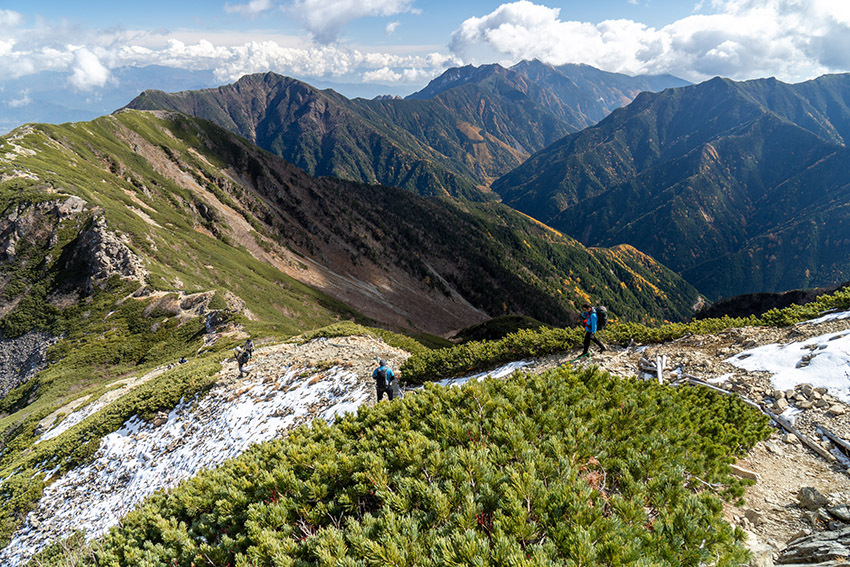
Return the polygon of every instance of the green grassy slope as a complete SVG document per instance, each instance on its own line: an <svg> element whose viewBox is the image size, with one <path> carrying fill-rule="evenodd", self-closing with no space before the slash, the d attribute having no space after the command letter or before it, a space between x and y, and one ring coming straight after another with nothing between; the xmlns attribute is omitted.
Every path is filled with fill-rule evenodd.
<svg viewBox="0 0 850 567"><path fill-rule="evenodd" d="M280 338L356 315L348 307L292 279L229 240L223 223L203 217L201 199L184 185L160 173L134 151L126 136L138 135L163 146L185 164L196 163L197 169L184 168L186 177L212 174L191 149L150 117L129 114L120 120L109 117L95 122L58 126L34 125L0 140L0 204L5 255L0 266L3 313L0 329L6 339L40 329L63 339L48 351L50 367L0 400L0 469L5 477L18 470L20 483L3 483L6 504L0 522L0 541L6 538L40 492L42 475L24 474L38 464L43 471L58 465L64 469L86 458L100 438L137 412L172 407L181 397L205 387L235 339L223 338L208 348L204 346L205 323L197 311L185 316L178 297L206 297L206 313L217 312L219 332L239 325L255 336ZM32 447L40 420L67 402L87 396L96 398L118 380L138 376L162 364L175 362L184 356L189 363L161 376L136 400L87 430L86 437ZM96 283L89 294L85 288L93 258L80 256L80 240L99 218L126 238L128 247L142 257L149 272L146 283L114 276ZM75 195L87 203L75 213L62 214L58 208ZM227 306L231 295L242 299L243 308Z"/></svg>

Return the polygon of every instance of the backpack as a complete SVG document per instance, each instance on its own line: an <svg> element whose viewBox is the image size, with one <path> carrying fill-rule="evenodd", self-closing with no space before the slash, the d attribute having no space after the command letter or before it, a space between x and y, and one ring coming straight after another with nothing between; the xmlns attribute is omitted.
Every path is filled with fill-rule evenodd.
<svg viewBox="0 0 850 567"><path fill-rule="evenodd" d="M387 367L381 367L376 370L375 376L378 388L386 388L387 378Z"/></svg>
<svg viewBox="0 0 850 567"><path fill-rule="evenodd" d="M604 329L607 323L609 318L609 314L607 308L604 306L599 306L595 309L597 316L597 331L600 331Z"/></svg>

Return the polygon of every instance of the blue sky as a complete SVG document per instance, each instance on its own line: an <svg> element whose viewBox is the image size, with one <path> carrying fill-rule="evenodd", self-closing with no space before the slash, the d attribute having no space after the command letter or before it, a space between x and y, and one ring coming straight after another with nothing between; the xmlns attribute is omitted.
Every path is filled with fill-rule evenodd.
<svg viewBox="0 0 850 567"><path fill-rule="evenodd" d="M0 92L4 81L47 71L58 71L76 92L95 92L116 82L115 69L128 66L162 65L189 70L210 70L221 84L247 73L273 71L315 82L383 85L412 93L450 66L498 62L506 65L535 57L551 64L580 63L630 75L670 73L695 82L719 75L739 80L770 76L794 83L826 73L850 71L850 0L611 0L579 1L525 0L498 2L478 0L275 0L183 1L147 0L143 2L31 0L1 0L0 5Z"/></svg>

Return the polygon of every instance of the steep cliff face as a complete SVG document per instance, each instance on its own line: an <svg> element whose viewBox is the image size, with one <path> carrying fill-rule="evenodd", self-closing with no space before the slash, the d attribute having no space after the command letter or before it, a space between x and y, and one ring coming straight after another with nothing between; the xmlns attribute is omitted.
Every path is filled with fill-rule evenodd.
<svg viewBox="0 0 850 567"><path fill-rule="evenodd" d="M90 295L97 286L101 287L111 277L133 280L142 286L148 273L144 267L144 261L129 248L127 236L110 229L101 209L91 206L79 196L64 194L50 185L36 188L41 194L13 196L6 194L7 206L0 220L0 274L0 293L4 299L0 304L0 319L14 310L22 300L34 295L60 309L75 303L82 297ZM7 335L11 329L5 328Z"/></svg>

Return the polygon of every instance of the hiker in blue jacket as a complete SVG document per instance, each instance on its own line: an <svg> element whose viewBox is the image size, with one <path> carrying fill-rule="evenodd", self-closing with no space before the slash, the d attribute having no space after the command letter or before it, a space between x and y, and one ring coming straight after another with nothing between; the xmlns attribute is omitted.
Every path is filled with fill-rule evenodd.
<svg viewBox="0 0 850 567"><path fill-rule="evenodd" d="M591 305L586 303L583 307L584 311L581 316L584 323L585 333L583 344L583 351L581 356L588 355L590 343L592 341L599 346L601 352L607 351L607 347L596 337L598 316L597 317L596 311Z"/></svg>
<svg viewBox="0 0 850 567"><path fill-rule="evenodd" d="M377 400L381 401L385 392L388 396L388 400L393 400L394 396L392 382L395 377L393 371L388 367L386 362L384 359L380 359L378 368L373 371L372 377L376 380L377 396Z"/></svg>

